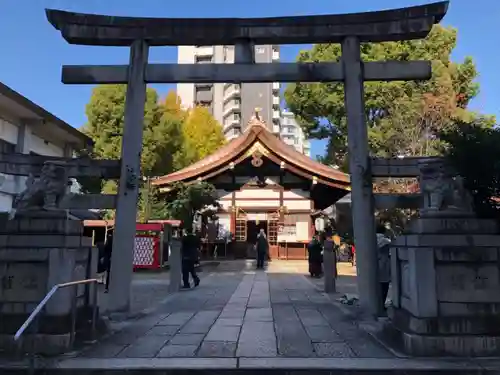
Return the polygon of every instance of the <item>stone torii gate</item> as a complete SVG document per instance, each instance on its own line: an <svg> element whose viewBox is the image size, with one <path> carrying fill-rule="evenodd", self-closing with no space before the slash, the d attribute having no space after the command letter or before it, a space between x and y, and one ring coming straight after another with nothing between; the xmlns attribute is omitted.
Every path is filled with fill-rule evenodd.
<svg viewBox="0 0 500 375"><path fill-rule="evenodd" d="M360 43L407 40L426 37L434 24L439 22L446 13L448 5L446 1L426 5L385 11L351 14L268 18L182 19L116 17L75 13L53 10L46 10L48 20L70 44L130 47L130 61L128 65L108 66L62 66L62 82L68 84L127 84L125 119L121 157L122 161L118 198L111 277L111 305L114 310L126 310L129 306L129 293L123 293L131 284L136 210L138 192L146 83L236 83L267 82L343 82L345 86L345 103L347 116L355 244L358 255L358 287L362 306L375 316L380 310L378 283L371 166L369 155L363 89L363 81L424 80L431 78L431 63L424 61L403 62L399 61L361 62ZM307 43L340 43L342 47L342 60L338 63L255 63L253 46L267 44L302 44ZM181 45L235 45L235 64L148 64L148 47Z"/></svg>

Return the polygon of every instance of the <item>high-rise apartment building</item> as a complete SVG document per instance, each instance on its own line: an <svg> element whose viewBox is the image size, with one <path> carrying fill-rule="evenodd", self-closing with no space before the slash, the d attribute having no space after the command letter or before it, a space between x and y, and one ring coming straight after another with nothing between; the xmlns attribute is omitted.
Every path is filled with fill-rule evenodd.
<svg viewBox="0 0 500 375"><path fill-rule="evenodd" d="M294 113L287 111L283 111L282 114L280 138L287 144L294 147L298 151L310 157L310 141L306 138L302 129L295 119Z"/></svg>
<svg viewBox="0 0 500 375"><path fill-rule="evenodd" d="M201 84L177 84L177 93L184 107L188 108L194 105L202 105L208 107L215 118L223 127L226 138L231 139L236 137L243 132L246 125L254 113L256 108L260 108L260 117L269 125L269 130L278 135L280 131L280 121L281 117L280 104L280 82L271 83L251 83L233 84L229 83ZM178 46L178 63L202 64L207 63L234 63L234 46ZM255 46L255 63L269 63L279 61L279 47L269 45Z"/></svg>

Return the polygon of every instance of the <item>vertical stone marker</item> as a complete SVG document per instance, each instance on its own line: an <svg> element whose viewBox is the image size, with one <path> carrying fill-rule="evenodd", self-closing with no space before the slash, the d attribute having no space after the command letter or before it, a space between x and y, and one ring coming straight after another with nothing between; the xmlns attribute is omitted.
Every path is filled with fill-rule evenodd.
<svg viewBox="0 0 500 375"><path fill-rule="evenodd" d="M136 228L136 218L140 169L140 163L142 147L144 114L146 94L145 69L148 61L148 46L144 40L137 40L131 45L125 111L125 120L122 143L121 156L122 161L115 224L115 229L112 253L110 281L110 299L109 306L111 311L125 311L129 309L130 299L130 291L133 269L133 256Z"/></svg>
<svg viewBox="0 0 500 375"><path fill-rule="evenodd" d="M365 310L376 317L382 308L380 301L380 291L378 287L378 258L376 244L371 168L368 145L368 136L365 113L362 63L360 53L360 40L355 37L346 37L342 43L342 61L344 72L345 103L348 127L348 148L350 161L352 214L353 220L354 238L357 256L356 261L359 299Z"/></svg>

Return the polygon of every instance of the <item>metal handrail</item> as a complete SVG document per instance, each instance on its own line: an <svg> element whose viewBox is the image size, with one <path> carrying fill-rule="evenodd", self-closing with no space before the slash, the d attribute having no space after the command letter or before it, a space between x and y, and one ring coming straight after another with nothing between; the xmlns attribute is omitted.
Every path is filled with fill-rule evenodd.
<svg viewBox="0 0 500 375"><path fill-rule="evenodd" d="M76 317L76 298L77 288L79 285L92 284L92 283L96 284L93 295L92 330L92 335L94 335L96 326L97 314L97 287L98 279L85 279L81 280L58 284L52 287L50 291L46 295L43 299L36 307L30 315L18 330L14 336L14 341L20 340L19 339L30 325L35 319L52 297L58 290L64 288L74 286L75 288L75 294L73 304L72 318L73 322L72 323L73 325L71 334L73 338L75 334L74 329L75 329Z"/></svg>

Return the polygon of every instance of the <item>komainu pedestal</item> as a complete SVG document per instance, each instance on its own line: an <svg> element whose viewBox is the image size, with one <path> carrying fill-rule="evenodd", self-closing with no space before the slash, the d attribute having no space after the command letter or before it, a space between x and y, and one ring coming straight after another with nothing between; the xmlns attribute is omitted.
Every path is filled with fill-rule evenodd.
<svg viewBox="0 0 500 375"><path fill-rule="evenodd" d="M425 197L426 206L421 211L421 217L412 223L405 235L399 237L394 241L391 250L393 298L393 307L389 313L405 351L409 354L420 356L449 355L464 356L481 356L498 355L500 351L500 235L495 221L475 218L469 200L461 186L461 180L448 176L440 166L425 166L424 172L433 172L421 180L421 190Z"/></svg>
<svg viewBox="0 0 500 375"><path fill-rule="evenodd" d="M64 210L51 210L35 209L33 210L17 212L14 218L9 218L7 213L0 214L0 351L14 349L17 344L13 342L13 336L36 306L56 284L95 277L97 264L97 251L91 247L91 239L83 236L83 222L70 219ZM92 316L92 292L95 285L81 285L76 288L72 287L59 289L49 302L37 321L26 331L22 342L26 348L34 346L36 351L47 354L61 353L69 349L72 324L72 311L76 311L76 329L90 331L89 322ZM76 305L72 303L76 293Z"/></svg>

